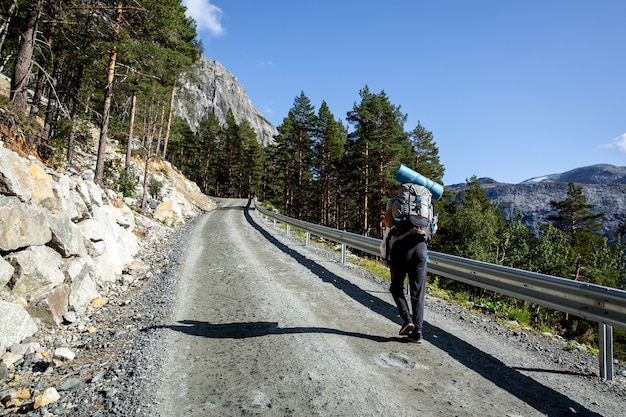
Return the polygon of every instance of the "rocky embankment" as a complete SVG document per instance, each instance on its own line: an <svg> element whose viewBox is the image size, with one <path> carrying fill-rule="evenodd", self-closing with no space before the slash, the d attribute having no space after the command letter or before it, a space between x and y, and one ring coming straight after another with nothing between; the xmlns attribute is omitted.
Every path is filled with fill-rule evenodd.
<svg viewBox="0 0 626 417"><path fill-rule="evenodd" d="M8 148L14 147L4 125L1 138L10 142L0 141L0 286L0 415L36 411L44 414L63 398L64 393L87 381L94 384L104 376L98 372L91 375L89 366L81 368L81 359L101 353L105 370L107 339L113 336L106 327L109 321L99 316L101 312L134 303L133 293L160 271L166 261L163 257L154 258L167 245L167 238L178 226L215 207L214 203L200 192L197 186L187 180L165 162L154 166L152 175L162 184L161 195L151 199L147 213L138 209L138 202L101 188L93 180L93 171L75 167L67 172L59 172L44 165L35 157L20 154ZM85 166L96 166L90 154L83 154Z"/></svg>

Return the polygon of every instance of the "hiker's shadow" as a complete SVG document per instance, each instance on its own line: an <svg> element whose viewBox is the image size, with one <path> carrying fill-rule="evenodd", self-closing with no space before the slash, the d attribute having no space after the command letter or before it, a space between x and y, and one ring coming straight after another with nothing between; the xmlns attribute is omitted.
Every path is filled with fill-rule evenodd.
<svg viewBox="0 0 626 417"><path fill-rule="evenodd" d="M257 322L225 323L215 324L207 322L194 320L181 320L176 323L178 324L153 326L149 329L167 329L191 335L215 339L242 339L272 335L299 334L311 333L326 334L333 334L342 336L355 337L369 340L380 343L389 342L402 342L407 340L405 338L397 337L386 337L323 327L280 327L277 322Z"/></svg>

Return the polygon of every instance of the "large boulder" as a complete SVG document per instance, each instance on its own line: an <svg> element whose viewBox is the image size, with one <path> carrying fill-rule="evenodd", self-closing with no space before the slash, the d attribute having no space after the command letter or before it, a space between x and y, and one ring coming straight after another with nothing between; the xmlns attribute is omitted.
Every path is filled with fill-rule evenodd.
<svg viewBox="0 0 626 417"><path fill-rule="evenodd" d="M73 221L77 222L78 221L90 218L89 208L86 203L82 198L77 188L70 190L70 197L73 203L75 210L76 215L71 217Z"/></svg>
<svg viewBox="0 0 626 417"><path fill-rule="evenodd" d="M20 200L25 202L30 200L34 190L34 186L32 178L28 170L28 167L24 159L14 152L4 147L4 143L0 141L0 194L18 197Z"/></svg>
<svg viewBox="0 0 626 417"><path fill-rule="evenodd" d="M63 284L54 288L42 298L33 303L27 307L27 310L31 316L40 319L43 324L53 327L60 325L63 321L63 317L68 310L68 300L70 292L69 285Z"/></svg>
<svg viewBox="0 0 626 417"><path fill-rule="evenodd" d="M87 256L83 258L71 258L67 260L66 269L66 274L69 278L70 283L69 306L69 310L83 313L92 300L100 296L97 289L96 278L96 274L93 260Z"/></svg>
<svg viewBox="0 0 626 417"><path fill-rule="evenodd" d="M4 352L9 346L20 342L26 338L31 336L37 332L38 327L34 321L23 307L16 303L0 301L0 352Z"/></svg>
<svg viewBox="0 0 626 417"><path fill-rule="evenodd" d="M55 214L64 213L71 219L75 221L89 217L89 210L84 200L76 190L77 186L75 181L67 175L53 172L49 177L46 187L49 188L52 195L38 201L40 205ZM44 178L37 180L37 176L33 175L33 179L36 185L36 189L44 186ZM31 168L31 172L38 170Z"/></svg>
<svg viewBox="0 0 626 417"><path fill-rule="evenodd" d="M154 213L154 218L167 224L171 225L184 224L184 219L181 208L177 201L173 199L171 199L164 201L158 205Z"/></svg>
<svg viewBox="0 0 626 417"><path fill-rule="evenodd" d="M87 256L87 250L85 242L85 238L79 227L71 221L67 214L63 213L57 214L49 214L48 221L52 234L52 238L49 245L57 251L64 257L75 256Z"/></svg>
<svg viewBox="0 0 626 417"><path fill-rule="evenodd" d="M118 203L115 205L106 205L101 207L106 211L110 217L116 224L124 229L127 229L131 231L135 229L135 223L134 214L130 208L126 204L122 203Z"/></svg>
<svg viewBox="0 0 626 417"><path fill-rule="evenodd" d="M27 169L33 184L33 190L30 201L34 204L40 205L48 208L47 205L52 203L56 200L52 188L52 177L46 173L43 167L37 164L32 164L27 167Z"/></svg>
<svg viewBox="0 0 626 417"><path fill-rule="evenodd" d="M130 227L126 228L119 225L117 221L125 218L113 205L101 206L94 205L92 209L92 219L87 220L79 223L79 227L92 244L92 254L98 282L113 282L122 274L124 266L132 262L134 256L138 253L139 249L135 235L130 231Z"/></svg>
<svg viewBox="0 0 626 417"><path fill-rule="evenodd" d="M10 251L34 245L44 245L50 241L52 237L52 233L49 226L47 216L44 210L31 205L22 203L17 197L8 197L0 196L0 251Z"/></svg>
<svg viewBox="0 0 626 417"><path fill-rule="evenodd" d="M60 254L51 248L46 246L32 246L22 251L10 253L5 258L13 267L15 271L9 284L14 295L36 299L41 298L51 291L56 287L64 282L65 277L62 270L63 264L62 258Z"/></svg>
<svg viewBox="0 0 626 417"><path fill-rule="evenodd" d="M10 263L4 260L4 258L0 257L0 290L8 283L12 276L14 272L14 269Z"/></svg>

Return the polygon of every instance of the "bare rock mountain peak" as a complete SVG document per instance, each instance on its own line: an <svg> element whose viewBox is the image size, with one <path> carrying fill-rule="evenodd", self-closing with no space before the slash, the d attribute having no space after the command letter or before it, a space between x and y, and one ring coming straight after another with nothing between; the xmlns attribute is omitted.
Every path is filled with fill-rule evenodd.
<svg viewBox="0 0 626 417"><path fill-rule="evenodd" d="M274 142L274 137L277 133L276 129L261 113L252 103L246 92L235 76L231 73L218 62L205 56L203 56L192 71L182 77L182 87L178 89L175 95L175 108L176 114L185 119L194 132L198 127L200 120L213 112L221 124L225 123L228 109L231 109L237 123L247 120L255 131L260 145L265 146Z"/></svg>

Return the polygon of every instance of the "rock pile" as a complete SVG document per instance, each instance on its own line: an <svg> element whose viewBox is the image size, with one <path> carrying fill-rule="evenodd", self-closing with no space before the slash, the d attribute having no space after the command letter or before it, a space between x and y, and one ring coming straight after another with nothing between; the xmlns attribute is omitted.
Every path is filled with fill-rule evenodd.
<svg viewBox="0 0 626 417"><path fill-rule="evenodd" d="M54 386L28 386L23 379L36 374L49 374L85 356L80 347L89 347L90 341L103 339L102 330L91 317L108 304L122 305L132 303L131 291L154 274L154 265L148 266L144 260L145 255L163 247L165 236L172 231L172 227L213 208L214 204L191 183L166 164L159 172L160 180L167 184L163 201L154 208L159 217L130 209L134 202L95 184L92 171L86 170L78 175L56 172L33 157L24 157L11 150L0 140L0 279L0 415L13 411L43 408L58 401L62 392L81 382L80 372ZM98 374L90 378L97 383ZM105 350L106 341L98 346Z"/></svg>

